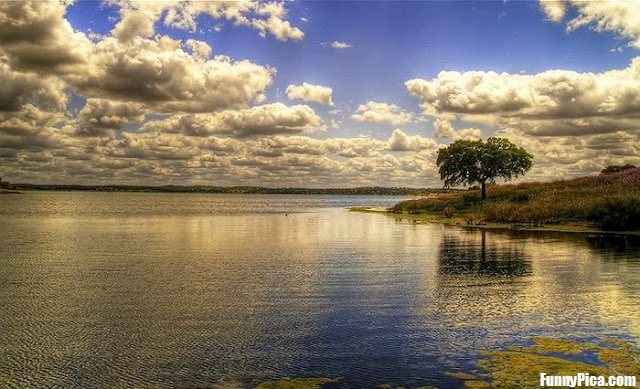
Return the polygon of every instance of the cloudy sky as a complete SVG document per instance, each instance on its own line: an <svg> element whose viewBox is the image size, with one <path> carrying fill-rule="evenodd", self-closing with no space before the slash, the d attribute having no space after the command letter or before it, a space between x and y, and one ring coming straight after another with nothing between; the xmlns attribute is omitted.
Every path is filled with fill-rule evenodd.
<svg viewBox="0 0 640 389"><path fill-rule="evenodd" d="M101 2L0 2L0 176L12 182L108 184L179 184L338 187L369 186L441 186L435 163L437 149L457 140L505 136L534 154L534 167L525 180L552 179L593 173L610 164L640 164L640 1L608 2L552 1L403 2L367 1L221 1L213 2L108 0Z"/></svg>

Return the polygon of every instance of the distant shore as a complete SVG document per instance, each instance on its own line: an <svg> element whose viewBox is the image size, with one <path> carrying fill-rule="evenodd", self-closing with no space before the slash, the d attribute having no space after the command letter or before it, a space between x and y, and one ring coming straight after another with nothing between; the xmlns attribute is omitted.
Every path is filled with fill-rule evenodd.
<svg viewBox="0 0 640 389"><path fill-rule="evenodd" d="M74 185L58 184L54 185L38 184L14 184L10 187L14 190L66 191L118 192L197 193L255 194L286 194L309 195L373 195L396 196L426 196L433 194L452 193L457 191L452 189L432 188L388 187L365 187L343 188L298 188L294 187L274 188L254 186L178 186L174 185L158 186L116 185Z"/></svg>

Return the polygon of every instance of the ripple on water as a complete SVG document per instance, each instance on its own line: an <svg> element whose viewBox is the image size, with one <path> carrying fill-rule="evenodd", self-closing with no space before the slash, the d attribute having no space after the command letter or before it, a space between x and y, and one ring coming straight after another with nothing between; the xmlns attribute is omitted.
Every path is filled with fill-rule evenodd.
<svg viewBox="0 0 640 389"><path fill-rule="evenodd" d="M435 225L413 225L379 215L347 212L339 207L396 202L394 198L266 197L134 194L39 193L0 203L0 247L4 248L0 261L0 386L11 388L56 388L127 387L145 388L242 387L283 377L341 377L335 387L375 387L385 383L412 388L430 384L444 388L460 383L444 372L472 369L482 350L497 350L534 336L588 338L600 333L632 338L640 335L640 266L638 250L598 245L576 236L474 231ZM290 211L287 217L273 211Z"/></svg>

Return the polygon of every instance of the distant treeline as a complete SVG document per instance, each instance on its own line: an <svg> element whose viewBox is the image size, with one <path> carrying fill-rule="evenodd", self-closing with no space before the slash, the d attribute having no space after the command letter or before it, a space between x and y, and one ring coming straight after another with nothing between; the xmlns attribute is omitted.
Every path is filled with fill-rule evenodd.
<svg viewBox="0 0 640 389"><path fill-rule="evenodd" d="M456 190L436 188L379 187L335 188L272 188L252 186L237 186L229 187L207 186L176 186L172 185L160 186L96 185L52 185L30 184L13 184L12 188L18 190L42 190L65 191L88 191L111 192L150 192L173 193L217 193L240 194L290 194L313 195L422 195L452 192Z"/></svg>

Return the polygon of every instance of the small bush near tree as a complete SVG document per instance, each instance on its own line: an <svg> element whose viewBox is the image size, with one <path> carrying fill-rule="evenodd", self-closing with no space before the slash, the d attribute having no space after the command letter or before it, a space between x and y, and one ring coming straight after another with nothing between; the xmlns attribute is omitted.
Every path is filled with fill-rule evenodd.
<svg viewBox="0 0 640 389"><path fill-rule="evenodd" d="M617 230L632 230L640 228L640 199L636 197L613 197L607 198L594 206L591 212L590 218L597 223L604 229Z"/></svg>

